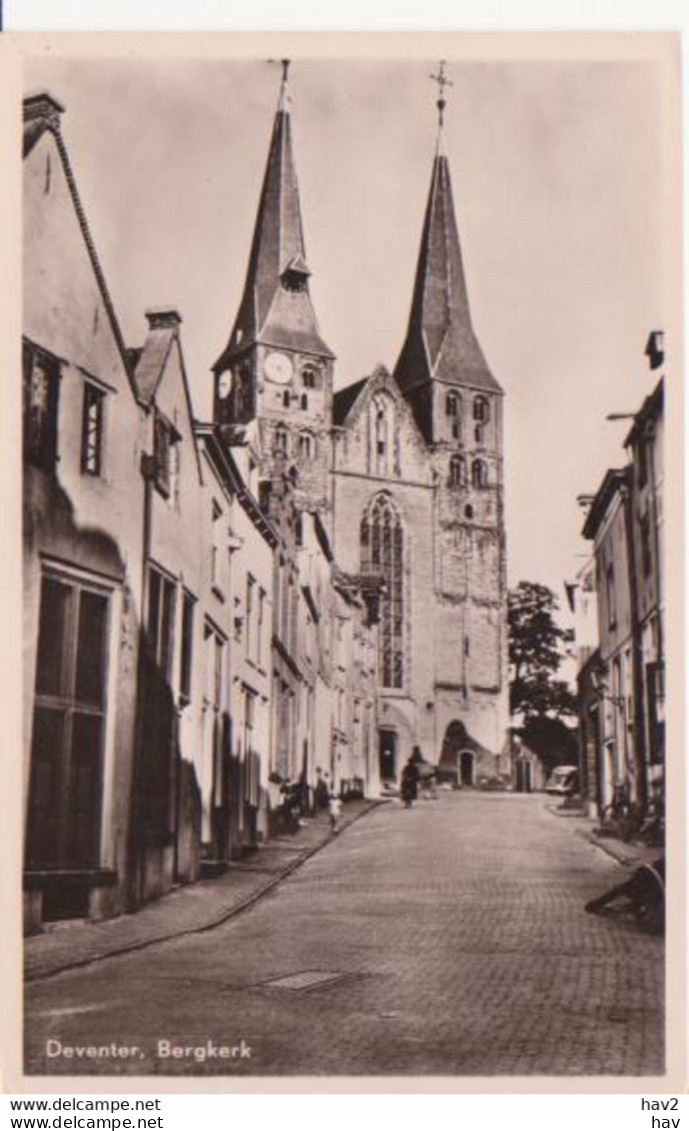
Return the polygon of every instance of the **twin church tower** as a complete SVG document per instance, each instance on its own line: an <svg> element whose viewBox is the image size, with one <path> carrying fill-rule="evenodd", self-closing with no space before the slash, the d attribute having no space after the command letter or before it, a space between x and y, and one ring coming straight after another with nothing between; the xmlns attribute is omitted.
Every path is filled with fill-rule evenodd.
<svg viewBox="0 0 689 1131"><path fill-rule="evenodd" d="M427 757L471 785L509 770L503 749L507 724L506 584L503 497L503 391L490 371L472 326L447 158L442 150L445 74L442 64L438 75L440 128L424 222L406 338L392 374L380 365L368 376L335 392L333 388L335 355L322 338L312 300L293 148L286 62L283 75L241 304L228 341L214 367L214 418L218 424L255 427L264 480L289 469L299 507L318 512L329 535L337 566L348 574L374 576L383 580L379 628L379 684L378 727L381 776L393 780L416 743Z"/></svg>

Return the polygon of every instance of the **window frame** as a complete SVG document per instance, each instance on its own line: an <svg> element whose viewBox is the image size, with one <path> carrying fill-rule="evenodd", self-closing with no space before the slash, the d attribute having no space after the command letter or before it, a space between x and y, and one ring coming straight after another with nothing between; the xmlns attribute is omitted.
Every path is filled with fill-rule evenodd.
<svg viewBox="0 0 689 1131"><path fill-rule="evenodd" d="M104 390L93 382L87 379L84 382L83 392L81 452L81 472L95 478L102 478L106 394ZM91 444L91 430L90 426L93 422L90 417L89 409L96 407L95 424L95 442Z"/></svg>
<svg viewBox="0 0 689 1131"><path fill-rule="evenodd" d="M48 351L23 338L22 344L23 394L23 457L25 462L44 471L53 471L58 461L60 387L62 376L62 365L59 359ZM41 426L38 422L40 406L34 400L35 387L33 377L39 365L46 382L45 404L40 418L45 422Z"/></svg>

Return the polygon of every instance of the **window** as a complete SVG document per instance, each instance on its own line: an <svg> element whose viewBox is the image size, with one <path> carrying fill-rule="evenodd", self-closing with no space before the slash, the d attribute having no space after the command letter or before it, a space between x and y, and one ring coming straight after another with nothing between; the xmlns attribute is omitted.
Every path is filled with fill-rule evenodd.
<svg viewBox="0 0 689 1131"><path fill-rule="evenodd" d="M298 438L298 454L300 459L304 461L311 460L315 453L315 445L314 440L311 434L307 432L302 432Z"/></svg>
<svg viewBox="0 0 689 1131"><path fill-rule="evenodd" d="M99 865L105 723L110 593L97 586L50 571L43 576L41 587L32 742L29 817L27 831L26 858L28 868L93 868Z"/></svg>
<svg viewBox="0 0 689 1131"><path fill-rule="evenodd" d="M274 448L276 452L286 456L288 454L288 430L279 424L274 433Z"/></svg>
<svg viewBox="0 0 689 1131"><path fill-rule="evenodd" d="M264 619L264 615L266 592L260 588L258 598L258 615L257 638L257 663L260 665L262 661L262 643Z"/></svg>
<svg viewBox="0 0 689 1131"><path fill-rule="evenodd" d="M245 605L246 627L245 646L247 659L253 659L253 624L254 592L255 580L251 575L247 575Z"/></svg>
<svg viewBox="0 0 689 1131"><path fill-rule="evenodd" d="M307 365L302 370L301 374L302 380L302 384L305 389L315 389L319 387L319 373L316 367L312 365Z"/></svg>
<svg viewBox="0 0 689 1131"><path fill-rule="evenodd" d="M193 651L193 631L195 599L192 595L185 591L183 595L182 608L181 648L180 685L180 698L183 703L189 703L191 699Z"/></svg>
<svg viewBox="0 0 689 1131"><path fill-rule="evenodd" d="M222 516L222 510L219 504L213 499L212 506L211 549L211 586L218 594L220 581L219 561L220 547L220 520Z"/></svg>
<svg viewBox="0 0 689 1131"><path fill-rule="evenodd" d="M478 489L485 489L488 485L488 471L486 463L482 460L477 459L472 462L472 486Z"/></svg>
<svg viewBox="0 0 689 1131"><path fill-rule="evenodd" d="M652 561L651 542L650 523L649 514L646 513L642 516L640 526L641 540L642 562L644 577L649 578L652 572Z"/></svg>
<svg viewBox="0 0 689 1131"><path fill-rule="evenodd" d="M490 417L490 407L487 398L480 396L474 397L473 408L473 415L475 424L474 433L476 443L483 443L485 439L485 430Z"/></svg>
<svg viewBox="0 0 689 1131"><path fill-rule="evenodd" d="M381 686L388 688L402 688L404 684L405 608L404 581L404 535L400 517L390 498L384 494L375 498L362 519L360 533L361 573L376 576L383 580L384 588L381 598L379 635L380 649L380 663L379 678Z"/></svg>
<svg viewBox="0 0 689 1131"><path fill-rule="evenodd" d="M148 641L150 654L159 672L167 683L171 683L174 639L175 583L151 566L149 577Z"/></svg>
<svg viewBox="0 0 689 1131"><path fill-rule="evenodd" d="M173 440L171 424L160 413L156 411L154 425L154 452L155 484L160 493L166 498L170 497L172 481L172 448Z"/></svg>
<svg viewBox="0 0 689 1131"><path fill-rule="evenodd" d="M446 395L445 405L446 411L446 415L450 417L457 417L459 413L458 410L458 394L451 392Z"/></svg>
<svg viewBox="0 0 689 1131"><path fill-rule="evenodd" d="M300 406L302 410L308 410L308 396L306 393L302 393L300 401Z"/></svg>
<svg viewBox="0 0 689 1131"><path fill-rule="evenodd" d="M103 424L105 396L102 390L87 382L84 387L82 426L81 471L94 476L100 476L102 467Z"/></svg>
<svg viewBox="0 0 689 1131"><path fill-rule="evenodd" d="M23 346L23 441L24 457L27 462L46 471L53 470L57 461L57 434L60 367L55 359L25 342Z"/></svg>
<svg viewBox="0 0 689 1131"><path fill-rule="evenodd" d="M608 625L609 629L615 629L617 621L616 594L614 566L612 562L608 564L606 571L606 592L608 611Z"/></svg>
<svg viewBox="0 0 689 1131"><path fill-rule="evenodd" d="M394 430L394 407L388 395L380 394L372 400L373 468L377 474L387 476L390 471L390 456L393 445ZM399 473L399 454L395 445L395 472Z"/></svg>
<svg viewBox="0 0 689 1131"><path fill-rule="evenodd" d="M466 459L462 456L452 456L450 460L449 469L449 487L456 488L466 487L467 483L466 468Z"/></svg>
<svg viewBox="0 0 689 1131"><path fill-rule="evenodd" d="M289 408L291 401L291 396L289 390L284 390L282 398L283 402L283 408Z"/></svg>

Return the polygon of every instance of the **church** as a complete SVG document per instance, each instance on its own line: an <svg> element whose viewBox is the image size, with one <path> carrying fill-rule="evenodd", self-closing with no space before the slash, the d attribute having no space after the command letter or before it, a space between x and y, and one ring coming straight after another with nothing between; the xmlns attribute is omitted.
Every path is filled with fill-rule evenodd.
<svg viewBox="0 0 689 1131"><path fill-rule="evenodd" d="M243 428L257 436L261 478L265 484L288 469L298 509L318 515L328 535L339 571L379 588L377 734L379 775L382 784L398 782L403 765L416 746L449 779L469 786L510 776L505 744L508 722L503 437L503 390L489 368L472 324L448 161L443 144L445 68L439 70L439 125L407 329L400 352L390 370L378 363L367 376L342 388L335 388L335 352L322 338L312 296L293 146L287 62L283 74L240 307L228 339L214 366L214 422L234 434Z"/></svg>

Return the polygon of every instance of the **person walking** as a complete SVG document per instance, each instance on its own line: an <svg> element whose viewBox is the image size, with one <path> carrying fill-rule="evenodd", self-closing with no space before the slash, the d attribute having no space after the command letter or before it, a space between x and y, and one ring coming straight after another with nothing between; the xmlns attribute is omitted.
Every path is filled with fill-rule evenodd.
<svg viewBox="0 0 689 1131"><path fill-rule="evenodd" d="M418 769L413 755L411 755L402 772L401 793L405 808L411 808L414 801L417 797L418 787Z"/></svg>
<svg viewBox="0 0 689 1131"><path fill-rule="evenodd" d="M342 809L342 799L333 793L331 793L329 801L329 812L332 832L336 834L339 830L339 825Z"/></svg>

